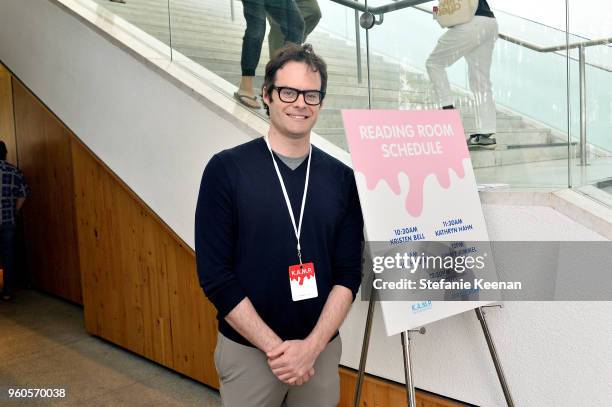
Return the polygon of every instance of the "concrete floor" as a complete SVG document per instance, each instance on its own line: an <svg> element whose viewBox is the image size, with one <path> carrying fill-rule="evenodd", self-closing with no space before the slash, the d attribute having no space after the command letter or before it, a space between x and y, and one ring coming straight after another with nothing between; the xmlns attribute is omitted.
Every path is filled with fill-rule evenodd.
<svg viewBox="0 0 612 407"><path fill-rule="evenodd" d="M14 300L10 302L0 302L0 406L9 406L196 406L205 407L222 406L218 392L157 364L86 333L83 322L83 311L80 307L35 291L26 290L17 292ZM23 399L8 399L9 388L63 388L68 393L64 399L37 398Z"/></svg>

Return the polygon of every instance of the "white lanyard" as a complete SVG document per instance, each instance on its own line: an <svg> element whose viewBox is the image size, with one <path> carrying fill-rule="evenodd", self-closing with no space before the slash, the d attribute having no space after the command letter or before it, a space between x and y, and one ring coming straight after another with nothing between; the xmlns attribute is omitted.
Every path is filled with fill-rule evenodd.
<svg viewBox="0 0 612 407"><path fill-rule="evenodd" d="M296 225L295 219L289 198L284 182L267 137L266 135L264 139L271 154L273 163L279 180L286 203L297 240L297 249L299 262L302 264L300 240L301 229L305 204L308 189L310 168L312 153L312 146L310 143L309 149L308 162L307 166L305 183L300 212L299 222L297 226Z"/></svg>

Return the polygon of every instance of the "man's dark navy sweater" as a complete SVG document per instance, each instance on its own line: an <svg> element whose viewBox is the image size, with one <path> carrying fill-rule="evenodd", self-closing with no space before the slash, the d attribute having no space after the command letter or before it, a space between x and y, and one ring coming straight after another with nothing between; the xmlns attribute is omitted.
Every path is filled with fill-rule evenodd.
<svg viewBox="0 0 612 407"><path fill-rule="evenodd" d="M363 222L353 173L350 168L313 146L308 194L304 211L301 238L303 262L314 262L318 294L316 298L293 302L290 289L288 267L298 263L295 234L270 153L262 137L213 156L205 168L201 183L195 218L195 242L198 276L205 293L217 309L220 332L231 340L250 346L249 342L229 326L224 317L247 296L265 323L283 340L305 339L314 327L333 285L341 285L350 289L355 297L361 280L361 261L363 234ZM298 222L307 166L307 159L293 171L277 158L277 162L285 183L296 221Z"/></svg>

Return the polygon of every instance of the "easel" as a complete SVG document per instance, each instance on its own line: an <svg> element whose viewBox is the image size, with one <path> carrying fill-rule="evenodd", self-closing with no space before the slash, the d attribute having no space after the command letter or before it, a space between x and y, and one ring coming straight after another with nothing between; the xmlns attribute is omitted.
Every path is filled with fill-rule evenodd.
<svg viewBox="0 0 612 407"><path fill-rule="evenodd" d="M503 392L508 407L514 407L514 403L494 344L485 318L484 308L491 307L502 307L502 305L492 305L477 308L474 310L481 325ZM369 302L361 354L354 399L354 407L359 407L368 351L376 298L376 290L372 289ZM401 340L402 344L406 392L407 392L407 407L416 407L415 389L412 375L411 354L411 333L415 333L426 334L426 329L422 326L420 329L406 331L401 333Z"/></svg>

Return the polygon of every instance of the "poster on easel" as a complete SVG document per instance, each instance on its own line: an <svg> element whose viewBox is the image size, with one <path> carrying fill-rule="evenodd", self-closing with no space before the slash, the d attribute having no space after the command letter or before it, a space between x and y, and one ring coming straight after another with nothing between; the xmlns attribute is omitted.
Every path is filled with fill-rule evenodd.
<svg viewBox="0 0 612 407"><path fill-rule="evenodd" d="M488 242L489 238L482 210L472 165L459 113L455 110L410 111L406 110L343 110L342 115L363 213L368 243L376 242L391 248L401 246L411 248L414 258L418 257L419 248L439 242ZM420 297L419 301L402 300L388 301L381 297L382 315L388 336L393 335L485 305L492 301L442 301Z"/></svg>

